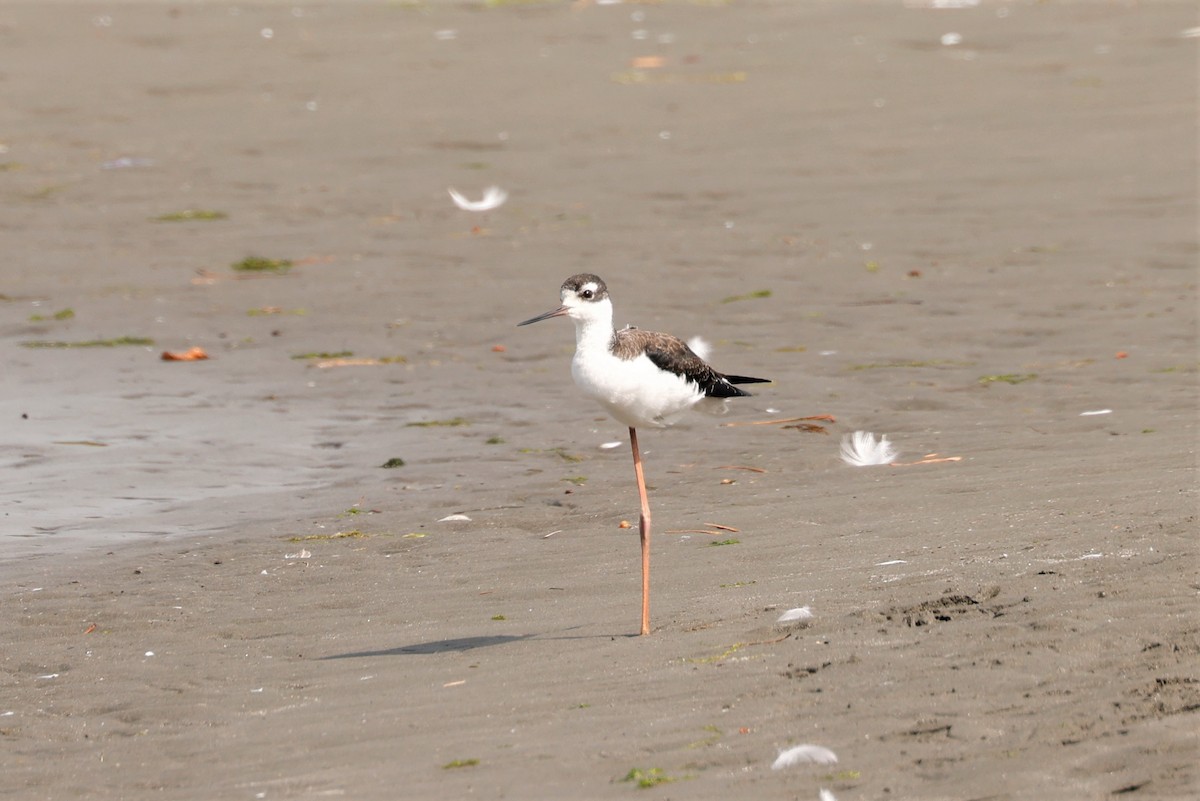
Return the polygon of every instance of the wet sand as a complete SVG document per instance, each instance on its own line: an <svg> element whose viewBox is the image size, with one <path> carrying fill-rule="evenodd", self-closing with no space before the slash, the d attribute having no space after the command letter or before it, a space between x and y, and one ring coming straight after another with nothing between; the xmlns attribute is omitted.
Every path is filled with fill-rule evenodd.
<svg viewBox="0 0 1200 801"><path fill-rule="evenodd" d="M1200 680L1196 530L1196 42L1191 4L998 4L945 12L893 4L431 5L10 4L0 6L3 240L0 537L0 796L16 798L667 798L816 798L821 787L844 799L1194 798ZM622 323L710 339L717 369L775 379L725 416L642 435L655 518L653 635L638 638L637 500L624 429L581 401L569 379L572 326L559 320L517 330L514 323L552 307L562 278L586 270L605 277ZM909 463L934 453L961 461L852 469L837 458L840 435L857 429L889 434ZM839 763L770 769L779 750L806 742L833 749ZM447 186L477 198L491 184L511 193L503 208L477 215L453 207ZM238 276L229 265L252 255L295 262L285 275ZM821 414L837 418L820 432L744 423ZM152 346L26 348L122 337L152 338ZM171 364L158 355L196 346L211 359ZM775 625L786 609L811 608L808 626ZM216 220L158 221L187 209L221 212Z"/></svg>

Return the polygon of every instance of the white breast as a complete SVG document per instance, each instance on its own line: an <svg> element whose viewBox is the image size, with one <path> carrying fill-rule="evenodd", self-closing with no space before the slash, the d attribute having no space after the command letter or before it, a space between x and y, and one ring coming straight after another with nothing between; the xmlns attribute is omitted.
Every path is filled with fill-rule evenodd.
<svg viewBox="0 0 1200 801"><path fill-rule="evenodd" d="M577 352L572 364L572 376L584 394L600 403L619 422L632 427L664 427L670 424L704 397L699 388L682 377L659 368L643 354L632 360L622 360L609 353L593 352L585 354Z"/></svg>

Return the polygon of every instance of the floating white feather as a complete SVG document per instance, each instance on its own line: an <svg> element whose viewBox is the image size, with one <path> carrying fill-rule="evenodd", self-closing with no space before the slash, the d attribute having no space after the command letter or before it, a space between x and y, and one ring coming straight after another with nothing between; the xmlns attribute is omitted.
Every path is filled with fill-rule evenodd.
<svg viewBox="0 0 1200 801"><path fill-rule="evenodd" d="M833 793L829 790L824 788L820 788L819 793L819 801L837 801L837 800Z"/></svg>
<svg viewBox="0 0 1200 801"><path fill-rule="evenodd" d="M882 434L877 442L874 434L870 432L857 431L842 437L840 453L842 460L852 466L865 466L884 465L892 463L899 455L892 444L888 441L887 436Z"/></svg>
<svg viewBox="0 0 1200 801"><path fill-rule="evenodd" d="M702 360L707 361L712 351L711 345L706 340L699 336L695 336L687 341L688 347Z"/></svg>
<svg viewBox="0 0 1200 801"><path fill-rule="evenodd" d="M837 763L837 756L830 750L818 745L804 744L781 751L777 758L772 765L773 771L801 764L808 764L829 765Z"/></svg>
<svg viewBox="0 0 1200 801"><path fill-rule="evenodd" d="M477 212L489 211L503 205L507 198L507 192L499 187L493 186L486 189L480 201L471 201L451 187L447 189L453 201L458 208L463 210Z"/></svg>

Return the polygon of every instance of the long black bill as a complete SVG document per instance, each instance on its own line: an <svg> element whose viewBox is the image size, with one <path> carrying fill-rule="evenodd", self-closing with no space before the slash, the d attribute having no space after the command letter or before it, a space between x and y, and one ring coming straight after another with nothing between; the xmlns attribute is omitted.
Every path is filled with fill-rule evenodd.
<svg viewBox="0 0 1200 801"><path fill-rule="evenodd" d="M543 320L568 314L569 310L565 305L561 307L524 321L517 324L518 327L538 322Z"/></svg>

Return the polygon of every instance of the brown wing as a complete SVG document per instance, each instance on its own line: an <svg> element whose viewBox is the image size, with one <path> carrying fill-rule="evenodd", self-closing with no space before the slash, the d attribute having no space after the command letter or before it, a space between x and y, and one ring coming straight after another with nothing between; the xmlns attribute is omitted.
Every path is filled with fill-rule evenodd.
<svg viewBox="0 0 1200 801"><path fill-rule="evenodd" d="M688 381L695 384L709 397L721 398L746 396L750 394L736 387L734 383L764 383L770 380L738 376L726 376L717 372L692 351L685 342L671 335L632 328L627 328L614 333L611 351L620 359L631 360L644 353L659 369L682 376Z"/></svg>

